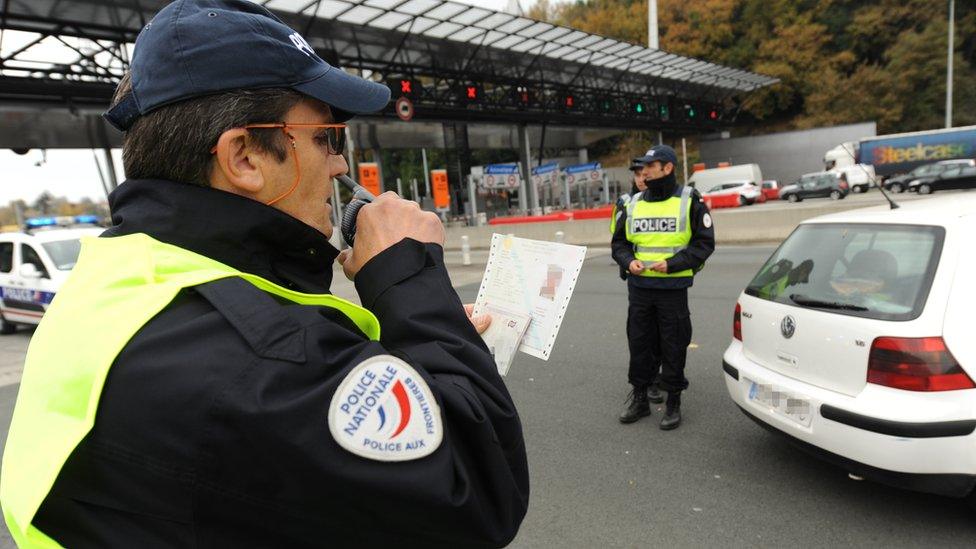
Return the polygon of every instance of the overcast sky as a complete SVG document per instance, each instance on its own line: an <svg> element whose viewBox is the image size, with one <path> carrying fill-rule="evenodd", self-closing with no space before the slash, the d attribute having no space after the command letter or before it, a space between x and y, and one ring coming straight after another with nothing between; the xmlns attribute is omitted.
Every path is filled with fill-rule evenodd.
<svg viewBox="0 0 976 549"><path fill-rule="evenodd" d="M34 149L24 156L17 155L7 149L1 149L0 154L0 183L0 205L6 205L10 200L21 199L31 202L46 189L56 196L65 196L72 200L88 197L96 201L104 200L105 196L98 170L91 150L64 149L47 151L45 157L41 150ZM464 3L502 11L508 4L510 0L456 0ZM117 172L121 180L123 176L120 150L116 150L114 154ZM16 40L8 32L2 47L4 51L16 46ZM525 11L535 0L521 0L521 6ZM104 162L104 155L98 151L99 162Z"/></svg>

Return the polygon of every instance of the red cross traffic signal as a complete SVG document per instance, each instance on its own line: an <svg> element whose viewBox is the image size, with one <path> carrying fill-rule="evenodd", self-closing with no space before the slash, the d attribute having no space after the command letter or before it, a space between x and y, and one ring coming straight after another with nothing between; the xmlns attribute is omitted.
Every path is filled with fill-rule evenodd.
<svg viewBox="0 0 976 549"><path fill-rule="evenodd" d="M478 98L477 95L477 87L475 86L467 86L466 89L466 97L471 100L475 100Z"/></svg>
<svg viewBox="0 0 976 549"><path fill-rule="evenodd" d="M409 80L400 80L400 85L401 93L406 94L412 94L412 82Z"/></svg>

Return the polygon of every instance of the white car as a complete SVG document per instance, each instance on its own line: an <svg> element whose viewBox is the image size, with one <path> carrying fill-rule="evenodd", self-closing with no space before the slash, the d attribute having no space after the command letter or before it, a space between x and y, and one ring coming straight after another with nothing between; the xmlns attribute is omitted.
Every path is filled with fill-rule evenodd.
<svg viewBox="0 0 976 549"><path fill-rule="evenodd" d="M976 233L976 194L919 200L898 209L874 208L824 216L803 222L773 254L739 298L734 314L733 339L723 356L726 387L733 401L753 420L858 477L925 492L967 498L976 505L976 346L973 315L976 298L976 256L971 250L971 239Z"/></svg>
<svg viewBox="0 0 976 549"><path fill-rule="evenodd" d="M38 324L57 291L67 278L77 259L80 251L80 238L87 236L97 236L105 230L87 222L92 216L79 216L75 218L44 218L28 220L28 231L22 232L0 233L0 334L12 334L18 324ZM65 225L75 225L70 228L61 228Z"/></svg>
<svg viewBox="0 0 976 549"><path fill-rule="evenodd" d="M715 196L738 195L740 205L750 205L759 202L764 201L761 188L752 181L732 181L719 184L714 186L704 193L704 196L714 197Z"/></svg>

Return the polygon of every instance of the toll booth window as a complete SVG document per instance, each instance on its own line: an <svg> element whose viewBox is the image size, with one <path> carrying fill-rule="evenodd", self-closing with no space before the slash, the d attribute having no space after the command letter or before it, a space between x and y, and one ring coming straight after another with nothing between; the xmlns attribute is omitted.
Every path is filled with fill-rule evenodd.
<svg viewBox="0 0 976 549"><path fill-rule="evenodd" d="M9 273L12 271L13 263L13 243L5 242L0 244L0 272Z"/></svg>
<svg viewBox="0 0 976 549"><path fill-rule="evenodd" d="M37 253L31 246L22 243L21 248L22 264L33 264L37 269L43 278L49 278L49 275L40 257Z"/></svg>

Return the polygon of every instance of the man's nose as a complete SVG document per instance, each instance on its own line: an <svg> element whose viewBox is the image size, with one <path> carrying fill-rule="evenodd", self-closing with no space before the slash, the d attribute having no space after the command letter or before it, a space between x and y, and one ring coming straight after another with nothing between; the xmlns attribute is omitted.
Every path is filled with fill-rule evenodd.
<svg viewBox="0 0 976 549"><path fill-rule="evenodd" d="M331 176L334 177L348 173L348 165L345 157L341 155L332 155L333 161L332 165Z"/></svg>

